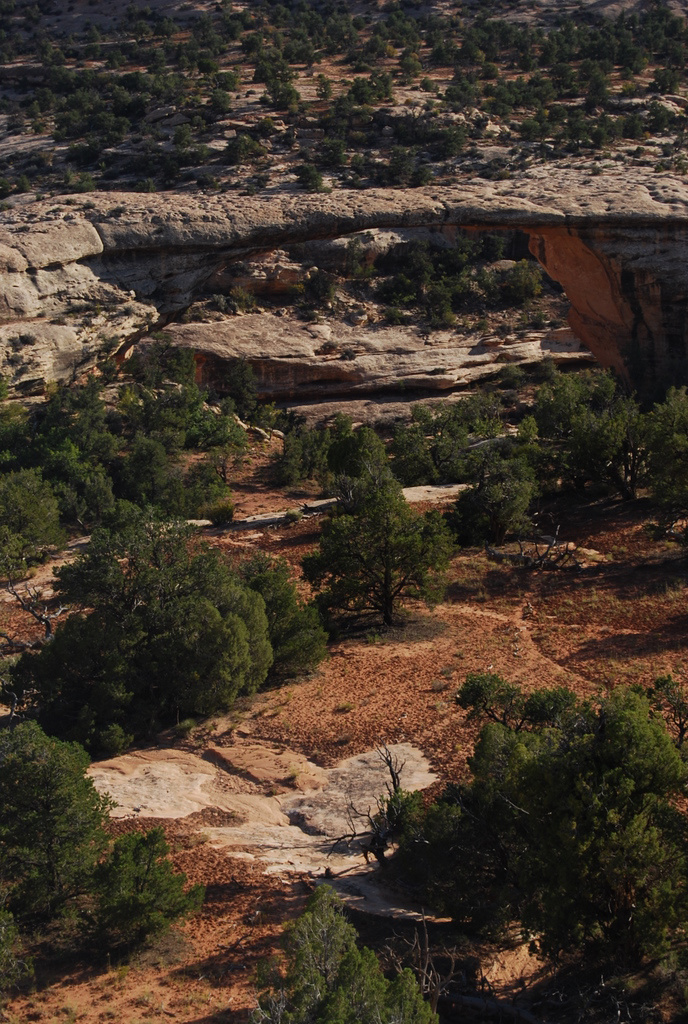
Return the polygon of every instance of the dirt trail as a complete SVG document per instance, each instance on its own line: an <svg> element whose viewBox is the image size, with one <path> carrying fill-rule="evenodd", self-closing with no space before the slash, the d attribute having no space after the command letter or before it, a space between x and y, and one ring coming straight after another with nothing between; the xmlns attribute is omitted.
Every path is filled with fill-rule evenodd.
<svg viewBox="0 0 688 1024"><path fill-rule="evenodd" d="M527 616L522 609L517 609L510 615L482 608L469 604L455 604L454 609L469 617L490 619L512 626L514 630L513 641L513 652L516 657L543 663L551 668L551 683L565 673L561 665L542 651L533 638L530 628L539 626L537 620ZM585 692L589 687L589 681L569 668L565 670L567 686L578 686ZM537 686L542 685L541 664L540 671L532 677Z"/></svg>

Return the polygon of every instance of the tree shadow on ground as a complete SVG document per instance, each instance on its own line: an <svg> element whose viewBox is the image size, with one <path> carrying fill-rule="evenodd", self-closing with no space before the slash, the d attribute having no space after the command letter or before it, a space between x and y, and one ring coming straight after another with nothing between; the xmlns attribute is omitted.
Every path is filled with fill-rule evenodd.
<svg viewBox="0 0 688 1024"><path fill-rule="evenodd" d="M34 989L40 991L51 988L64 988L70 990L75 986L93 981L98 978L110 978L114 987L122 983L130 966L141 967L169 967L184 962L189 955L190 945L187 935L174 927L164 934L152 937L142 946L111 945L107 942L94 942L92 936L70 946L68 938L59 938L59 922L55 925L48 925L42 939L31 951L34 961L34 974L19 985L19 991Z"/></svg>
<svg viewBox="0 0 688 1024"><path fill-rule="evenodd" d="M376 613L346 617L342 616L337 618L332 638L334 642L346 640L364 640L373 645L388 643L406 643L421 642L435 639L445 633L450 626L438 617L415 610L404 609L398 616L395 624L385 627Z"/></svg>
<svg viewBox="0 0 688 1024"><path fill-rule="evenodd" d="M593 588L598 593L623 600L629 600L647 597L659 597L684 589L688 584L688 562L682 557L661 557L636 564L618 563L605 563L583 568L579 571L565 575L556 573L540 574L534 579L533 592L546 596L574 596Z"/></svg>
<svg viewBox="0 0 688 1024"><path fill-rule="evenodd" d="M264 932L265 926L281 925L284 921L295 919L303 910L310 891L302 882L296 881L290 885L257 895L255 905L246 913L244 921L246 928L238 939L218 948L211 954L187 963L172 973L179 978L197 978L201 976L212 985L222 987L230 981L232 975L254 970L260 960L273 954L276 941L275 931ZM231 904L237 893L236 883L207 884L204 908L218 911ZM211 1014L206 1020L216 1020Z"/></svg>
<svg viewBox="0 0 688 1024"><path fill-rule="evenodd" d="M494 566L485 559L483 564L472 564L462 577L451 582L447 587L445 600L451 603L466 603L500 598L505 599L532 597L565 597L580 594L583 590L591 589L623 599L648 596L661 596L688 585L688 562L682 549L668 554L663 551L639 561L611 561L577 567L573 565L550 571L528 569L516 566Z"/></svg>
<svg viewBox="0 0 688 1024"><path fill-rule="evenodd" d="M673 652L683 652L688 646L688 614L682 613L674 616L658 627L646 632L626 632L589 639L582 644L566 658L566 665L573 668L584 665L602 657L624 662L645 657L657 657Z"/></svg>
<svg viewBox="0 0 688 1024"><path fill-rule="evenodd" d="M249 1020L248 1014L239 1015L230 1008L210 1012L200 1017L186 1019L186 1024L240 1024L241 1021Z"/></svg>
<svg viewBox="0 0 688 1024"><path fill-rule="evenodd" d="M518 567L494 567L485 559L484 566L472 567L470 575L466 573L464 578L455 580L448 584L445 596L445 601L458 604L484 600L497 597L506 598L522 597L531 588L535 575L532 571Z"/></svg>
<svg viewBox="0 0 688 1024"><path fill-rule="evenodd" d="M539 1017L539 1007L549 1007L549 1019L565 1022L584 1021L588 1024L605 1024L619 1020L644 1020L661 1019L654 1014L662 1007L662 1020L685 1021L685 1005L684 982L681 971L670 972L651 960L638 969L630 970L615 960L604 962L592 958L587 962L579 956L563 956L556 967L535 982L527 993L530 1005Z"/></svg>
<svg viewBox="0 0 688 1024"><path fill-rule="evenodd" d="M280 549L297 548L311 544L315 545L318 541L320 537L320 529L318 524L314 522L311 529L302 529L288 536L280 535L278 539ZM259 524L255 524L256 529L260 528Z"/></svg>

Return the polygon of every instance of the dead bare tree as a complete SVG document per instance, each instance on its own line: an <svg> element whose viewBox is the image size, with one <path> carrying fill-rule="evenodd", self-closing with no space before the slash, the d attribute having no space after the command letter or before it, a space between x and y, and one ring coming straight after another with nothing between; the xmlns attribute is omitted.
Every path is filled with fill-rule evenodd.
<svg viewBox="0 0 688 1024"><path fill-rule="evenodd" d="M368 863L371 854L382 867L385 862L385 855L389 845L391 834L386 813L386 800L383 796L376 799L376 808L375 812L369 807L364 811L359 810L351 800L346 813L349 827L348 831L334 840L331 847L331 854L340 843L346 843L347 847L357 841L360 845L362 853Z"/></svg>
<svg viewBox="0 0 688 1024"><path fill-rule="evenodd" d="M272 994L263 998L262 1004L259 1002L253 1012L252 1019L257 1024L280 1024L287 1019L288 1011L288 1000L285 990L282 988Z"/></svg>
<svg viewBox="0 0 688 1024"><path fill-rule="evenodd" d="M62 604L55 610L50 610L50 604L44 597L42 591L34 587L27 587L23 592L18 590L17 586L11 579L5 583L5 588L18 604L21 609L42 625L44 630L43 635L35 640L26 640L11 636L8 632L0 630L0 654L17 654L27 650L37 649L49 642L53 636L53 622L68 610L68 606Z"/></svg>
<svg viewBox="0 0 688 1024"><path fill-rule="evenodd" d="M467 984L465 965L466 959L455 947L432 949L429 938L426 917L423 911L421 930L416 929L412 940L395 933L395 937L405 947L400 954L399 945L386 944L385 953L394 967L398 972L409 965L413 971L423 994L429 1001L433 1012L437 1013L440 1003L448 1009L459 1007L478 1011L485 1017L507 1018L527 1024L540 1024L530 1011L495 997L487 980L482 976L481 987L487 987L488 994L450 991L452 987L466 988Z"/></svg>
<svg viewBox="0 0 688 1024"><path fill-rule="evenodd" d="M381 796L376 799L376 808L374 812L370 806L364 811L359 810L351 799L347 809L347 820L350 827L349 831L334 840L330 853L343 841L349 846L354 842L359 842L367 863L372 855L382 867L385 863L385 855L395 834L395 822L389 812L390 801L401 792L401 773L406 764L383 742L375 751L389 772L390 781L386 783L387 796Z"/></svg>
<svg viewBox="0 0 688 1024"><path fill-rule="evenodd" d="M517 565L530 569L555 570L568 565L580 568L580 563L576 555L576 545L569 543L561 544L558 539L559 527L557 526L554 536L535 538L527 548L519 538L519 552L511 552L501 551L486 544L485 548L488 559L497 563L507 563Z"/></svg>
<svg viewBox="0 0 688 1024"><path fill-rule="evenodd" d="M406 763L399 760L398 756L390 750L388 746L384 742L376 748L376 752L383 763L389 771L391 783L391 788L388 782L387 789L390 796L400 791L401 787L400 777Z"/></svg>
<svg viewBox="0 0 688 1024"><path fill-rule="evenodd" d="M429 1001L433 1012L437 1013L437 1007L440 996L447 992L449 986L459 981L465 984L466 976L462 963L465 959L455 947L433 950L430 944L426 917L423 910L421 931L415 928L413 940L402 936L394 935L406 946L402 956L392 945L386 945L386 953L398 971L409 965L415 974L422 992Z"/></svg>

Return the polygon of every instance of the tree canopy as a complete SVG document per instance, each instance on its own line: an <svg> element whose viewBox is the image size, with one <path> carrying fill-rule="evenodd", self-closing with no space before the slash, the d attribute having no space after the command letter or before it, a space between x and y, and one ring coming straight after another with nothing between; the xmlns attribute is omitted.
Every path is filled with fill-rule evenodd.
<svg viewBox="0 0 688 1024"><path fill-rule="evenodd" d="M506 458L494 451L486 451L477 468L477 481L461 494L447 518L459 541L465 544L473 544L488 540L501 545L509 533L527 532L532 528L528 510L537 489L533 470L523 458Z"/></svg>
<svg viewBox="0 0 688 1024"><path fill-rule="evenodd" d="M39 654L23 656L14 673L18 685L33 692L40 720L52 732L82 742L95 752L113 753L132 740L180 716L226 709L240 693L253 693L264 681L273 659L264 602L259 594L245 585L217 551L192 545L192 530L181 522L159 520L149 512L129 508L118 528L95 530L87 550L57 572L59 596L84 613L71 615Z"/></svg>
<svg viewBox="0 0 688 1024"><path fill-rule="evenodd" d="M326 655L327 635L321 624L316 608L299 600L291 578L291 568L285 559L273 559L260 551L239 565L239 573L245 584L263 598L268 624L268 634L273 654L272 674L279 677L288 677L314 668Z"/></svg>
<svg viewBox="0 0 688 1024"><path fill-rule="evenodd" d="M172 921L186 916L200 908L205 890L199 884L185 889L186 876L174 872L172 864L168 857L169 849L162 828L157 827L145 833L129 833L116 840L107 858L98 865L95 872L94 889L96 896L96 919L99 930L111 939L139 942L147 936L167 930Z"/></svg>
<svg viewBox="0 0 688 1024"><path fill-rule="evenodd" d="M466 926L494 932L516 920L542 953L556 957L561 951L583 950L631 964L664 951L688 923L688 826L678 804L686 783L686 768L663 723L643 694L621 688L596 701L583 702L556 690L526 725L523 719L529 701L500 680L473 678L461 689L460 700L490 720L483 728L470 761L472 781L449 786L441 800L429 808L422 824L408 831L402 846L407 870L424 886L428 897ZM520 703L516 719L510 713Z"/></svg>
<svg viewBox="0 0 688 1024"><path fill-rule="evenodd" d="M126 835L110 844L104 828L111 801L98 793L86 772L89 759L83 747L46 736L35 722L25 722L0 733L0 888L4 905L0 917L0 989L12 984L31 967L19 953L20 931L64 915L79 923L80 940L97 934L110 943L138 944L150 935L167 928L171 922L198 909L203 897L203 887L186 885L186 875L174 872L161 828Z"/></svg>
<svg viewBox="0 0 688 1024"><path fill-rule="evenodd" d="M106 847L106 839L102 826L109 801L99 795L84 772L90 760L82 748L47 737L35 723L27 722L0 733L0 882L6 895L9 909L19 914L52 914L68 900L84 891L96 861Z"/></svg>
<svg viewBox="0 0 688 1024"><path fill-rule="evenodd" d="M60 525L58 502L51 487L36 470L27 469L0 475L0 574L10 576L26 570L26 566L39 559L51 548L61 546L66 537Z"/></svg>
<svg viewBox="0 0 688 1024"><path fill-rule="evenodd" d="M391 982L384 977L374 952L368 948L358 949L356 929L346 920L342 903L330 886L320 885L310 898L305 911L288 930L286 938L287 968L285 981L273 980L273 984L262 996L253 1018L254 1024L278 1024L287 1020L292 1024L435 1024L437 1017L423 998L412 972L406 968Z"/></svg>
<svg viewBox="0 0 688 1024"><path fill-rule="evenodd" d="M450 537L439 514L433 511L421 516L412 510L405 500L400 486L385 466L344 485L347 492L345 499L323 527L319 550L305 557L303 563L305 577L320 591L319 602L323 609L362 613L369 610L379 614L386 625L392 624L400 601L404 598L419 598L429 601L441 594L441 573L448 563L451 547Z"/></svg>
<svg viewBox="0 0 688 1024"><path fill-rule="evenodd" d="M236 420L234 400L229 396L210 407L194 379L195 366L192 352L179 352L159 341L148 346L144 355L133 356L127 369L131 378L117 389L116 402L105 400L105 379L91 374L83 385L49 385L46 402L26 412L17 410L0 396L0 467L6 474L5 492L23 480L27 494L21 495L28 525L35 524L35 508L43 509L44 531L36 539L40 544L59 511L60 524L87 530L106 521L114 512L117 498L155 507L164 515L197 516L216 502L231 496L227 486L230 468L240 460L247 446L246 433ZM18 499L10 493L0 497L0 530L12 524L6 522ZM204 453L200 459L184 459L185 449ZM234 390L245 398L241 406L255 410L245 397L246 386ZM13 535L25 536L14 526Z"/></svg>

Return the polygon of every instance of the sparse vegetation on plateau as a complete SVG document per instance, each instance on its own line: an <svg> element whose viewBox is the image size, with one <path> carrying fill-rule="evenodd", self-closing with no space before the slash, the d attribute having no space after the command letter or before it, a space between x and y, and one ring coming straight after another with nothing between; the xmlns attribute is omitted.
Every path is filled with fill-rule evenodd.
<svg viewBox="0 0 688 1024"><path fill-rule="evenodd" d="M279 4L236 10L225 8L203 13L181 7L167 14L137 6L69 24L69 32L39 4L32 18L9 0L5 5L0 61L15 70L0 94L0 109L13 133L44 141L44 145L1 158L0 198L18 196L33 188L82 192L97 188L154 189L178 186L256 189L264 169L286 161L286 174L317 192L322 186L320 164L337 184L414 186L450 176L458 167L498 179L535 162L614 154L628 160L628 144L648 143L649 168L680 169L684 162L683 114L673 99L685 83L685 23L662 4L612 18L564 16L536 26L523 10L506 19L497 5L482 6L479 12L438 13L405 4L363 15L299 5L289 10ZM328 144L313 148L312 130L326 133ZM227 122L234 116L236 125L227 140ZM481 157L484 142L492 151Z"/></svg>

